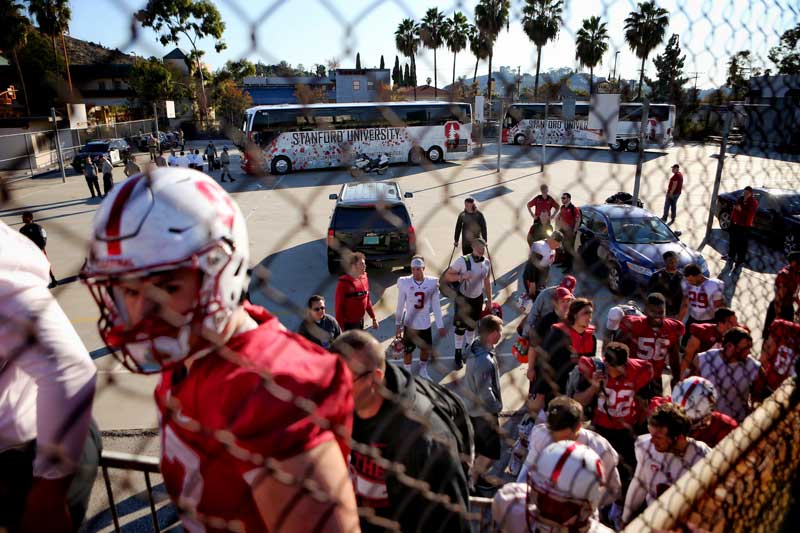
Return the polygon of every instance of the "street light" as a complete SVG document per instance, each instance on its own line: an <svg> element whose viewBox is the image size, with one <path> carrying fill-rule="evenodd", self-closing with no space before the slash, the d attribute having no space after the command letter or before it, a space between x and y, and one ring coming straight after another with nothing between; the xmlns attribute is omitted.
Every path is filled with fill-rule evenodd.
<svg viewBox="0 0 800 533"><path fill-rule="evenodd" d="M612 80L615 78L616 74L617 61L617 57L620 52L620 50L617 50L615 54L614 66L613 69L612 76Z"/></svg>

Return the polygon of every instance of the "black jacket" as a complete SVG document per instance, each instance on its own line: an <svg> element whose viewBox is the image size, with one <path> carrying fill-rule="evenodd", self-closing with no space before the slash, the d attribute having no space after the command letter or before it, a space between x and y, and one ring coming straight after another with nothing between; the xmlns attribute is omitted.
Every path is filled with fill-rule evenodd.
<svg viewBox="0 0 800 533"><path fill-rule="evenodd" d="M358 443L374 446L386 460L403 465L407 476L425 481L434 493L446 495L466 513L468 502L468 485L466 475L461 465L456 447L456 439L446 423L434 412L431 401L416 389L415 381L423 378L413 376L402 368L386 363L385 387L394 395L411 405L411 412L431 427L411 418L394 400L386 400L377 414L368 420L354 416L353 439ZM469 523L462 515L454 513L424 497L419 491L398 480L395 472L378 467L372 459L355 450L351 453L351 469L357 477L361 471L365 477L375 479L376 473L385 475L388 506L375 509L377 515L398 522L404 532L470 532ZM364 532L384 530L361 517L361 527ZM359 506L366 503L359 496Z"/></svg>
<svg viewBox="0 0 800 533"><path fill-rule="evenodd" d="M476 237L482 237L488 242L487 226L484 215L480 211L476 210L473 214L463 211L459 214L456 225L454 235L454 241L462 240L465 243L471 243Z"/></svg>
<svg viewBox="0 0 800 533"><path fill-rule="evenodd" d="M47 233L41 226L32 222L22 226L19 231L37 245L37 247L44 250L47 240Z"/></svg>

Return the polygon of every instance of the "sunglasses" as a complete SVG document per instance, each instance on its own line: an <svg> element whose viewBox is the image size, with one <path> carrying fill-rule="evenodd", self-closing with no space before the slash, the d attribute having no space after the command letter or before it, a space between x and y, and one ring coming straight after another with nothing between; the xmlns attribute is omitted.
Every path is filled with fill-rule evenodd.
<svg viewBox="0 0 800 533"><path fill-rule="evenodd" d="M321 311L326 309L326 307L324 306L318 306L320 307L315 307L311 309L314 311Z"/></svg>

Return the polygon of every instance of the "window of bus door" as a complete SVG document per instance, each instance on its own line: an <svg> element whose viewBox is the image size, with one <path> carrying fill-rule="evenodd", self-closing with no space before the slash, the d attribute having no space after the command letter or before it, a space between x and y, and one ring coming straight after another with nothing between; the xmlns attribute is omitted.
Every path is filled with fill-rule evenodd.
<svg viewBox="0 0 800 533"><path fill-rule="evenodd" d="M648 116L650 118L654 118L660 122L669 122L670 105L651 105L649 109Z"/></svg>

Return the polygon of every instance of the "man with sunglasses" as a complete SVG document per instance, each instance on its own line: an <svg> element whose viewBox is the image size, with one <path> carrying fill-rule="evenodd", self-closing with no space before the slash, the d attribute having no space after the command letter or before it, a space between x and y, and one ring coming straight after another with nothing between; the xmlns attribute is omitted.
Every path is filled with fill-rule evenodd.
<svg viewBox="0 0 800 533"><path fill-rule="evenodd" d="M581 223L581 211L571 202L571 194L567 192L562 194L561 199L562 203L555 217L555 229L560 231L563 235L563 239L562 246L564 254L562 265L565 273L570 272L572 268L573 259L575 254L575 241L578 229Z"/></svg>
<svg viewBox="0 0 800 533"><path fill-rule="evenodd" d="M340 326L334 317L326 312L325 300L323 296L319 295L312 295L307 302L306 316L296 332L302 336L326 349L330 349L332 343L341 333Z"/></svg>

